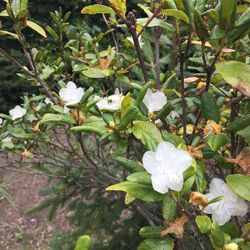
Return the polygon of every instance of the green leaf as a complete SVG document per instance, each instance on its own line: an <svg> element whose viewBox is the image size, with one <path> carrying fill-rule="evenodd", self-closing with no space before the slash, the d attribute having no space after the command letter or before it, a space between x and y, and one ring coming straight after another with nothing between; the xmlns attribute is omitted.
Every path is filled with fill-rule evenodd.
<svg viewBox="0 0 250 250"><path fill-rule="evenodd" d="M151 185L151 178L150 174L149 174L146 172L137 172L135 173L134 173L128 176L127 179L129 181L136 182L140 184L149 185Z"/></svg>
<svg viewBox="0 0 250 250"><path fill-rule="evenodd" d="M183 21L188 24L189 24L189 17L182 11L175 9L163 9L160 14L168 16L175 17L177 19L179 19Z"/></svg>
<svg viewBox="0 0 250 250"><path fill-rule="evenodd" d="M189 18L189 22L192 27L194 24L194 5L193 1L187 0L182 0L185 8L185 12Z"/></svg>
<svg viewBox="0 0 250 250"><path fill-rule="evenodd" d="M217 106L216 103L214 96L211 94L206 92L206 93L203 94L201 98L201 112L203 117L207 120L213 120L217 122L218 123L220 119L220 114Z"/></svg>
<svg viewBox="0 0 250 250"><path fill-rule="evenodd" d="M182 143L185 143L185 141L179 136L164 130L165 131L162 131L163 138L164 140L173 144L176 146L177 146Z"/></svg>
<svg viewBox="0 0 250 250"><path fill-rule="evenodd" d="M132 98L130 93L128 93L123 99L121 105L121 121L117 129L118 131L126 129L127 126L134 120L137 115L139 111L137 107L134 105L134 101Z"/></svg>
<svg viewBox="0 0 250 250"><path fill-rule="evenodd" d="M203 42L207 41L209 37L209 33L208 32L205 24L199 11L195 8L194 9L194 24L197 36L199 37L199 39Z"/></svg>
<svg viewBox="0 0 250 250"><path fill-rule="evenodd" d="M227 131L231 131L235 132L246 128L246 127L250 126L250 114L248 114L244 116L236 119L227 126L226 129Z"/></svg>
<svg viewBox="0 0 250 250"><path fill-rule="evenodd" d="M145 185L134 182L129 181L125 181L111 186L107 188L106 189L106 190L111 191L123 191L127 193L135 198L139 199L143 201L150 202L154 202L162 200L164 197L164 195L154 191L152 187L148 185Z"/></svg>
<svg viewBox="0 0 250 250"><path fill-rule="evenodd" d="M246 142L247 143L250 145L250 126L249 126L245 128L244 129L237 132L237 134L244 138L244 139Z"/></svg>
<svg viewBox="0 0 250 250"><path fill-rule="evenodd" d="M47 36L45 30L39 25L34 22L30 21L27 20L27 26L34 30L35 31L42 36L46 38Z"/></svg>
<svg viewBox="0 0 250 250"><path fill-rule="evenodd" d="M0 30L0 35L8 35L16 39L18 39L18 35L14 33L8 31L2 30Z"/></svg>
<svg viewBox="0 0 250 250"><path fill-rule="evenodd" d="M233 42L239 39L244 37L249 31L250 21L250 7L248 7L248 8L240 17L237 21L235 25L235 27L231 33L229 33L229 41Z"/></svg>
<svg viewBox="0 0 250 250"><path fill-rule="evenodd" d="M236 17L237 1L238 0L221 0L220 18L219 25L222 30L228 30L233 28L235 21Z"/></svg>
<svg viewBox="0 0 250 250"><path fill-rule="evenodd" d="M149 150L155 150L158 144L162 141L162 137L160 132L158 128L153 124L148 122L139 121L137 122L136 122L132 129L133 135L145 145L146 145Z"/></svg>
<svg viewBox="0 0 250 250"><path fill-rule="evenodd" d="M224 235L225 235L221 228L219 227L217 223L212 223L211 232L210 236L213 244L217 246L218 247L223 247L224 243L225 243L224 239Z"/></svg>
<svg viewBox="0 0 250 250"><path fill-rule="evenodd" d="M49 113L45 114L40 122L40 124L50 123L61 124L63 123L74 124L76 123L74 119L70 116L65 114L66 115L56 114Z"/></svg>
<svg viewBox="0 0 250 250"><path fill-rule="evenodd" d="M153 14L149 9L148 7L142 4L137 4L137 6L141 8L148 16L149 17L153 15Z"/></svg>
<svg viewBox="0 0 250 250"><path fill-rule="evenodd" d="M92 15L99 14L113 14L115 13L112 8L109 7L104 5L99 4L95 4L93 5L87 6L82 9L81 12L83 14L88 14Z"/></svg>
<svg viewBox="0 0 250 250"><path fill-rule="evenodd" d="M229 61L225 62L220 62L216 64L216 68L218 72L219 73L220 73L226 82L230 84L232 87L237 89L245 95L250 97L250 76L249 78L250 70L250 65L237 61Z"/></svg>
<svg viewBox="0 0 250 250"><path fill-rule="evenodd" d="M177 209L177 205L174 201L170 196L166 195L163 200L162 205L162 213L164 220L169 221L174 221L176 217Z"/></svg>
<svg viewBox="0 0 250 250"><path fill-rule="evenodd" d="M183 195L190 191L193 185L195 180L195 176L192 176L188 178L184 183L181 192L180 190L180 195Z"/></svg>
<svg viewBox="0 0 250 250"><path fill-rule="evenodd" d="M211 219L207 216L196 216L195 221L198 227L202 234L203 233L209 233L211 229L212 225L212 223Z"/></svg>
<svg viewBox="0 0 250 250"><path fill-rule="evenodd" d="M74 250L89 250L91 246L91 238L87 235L83 235L85 236L81 236L78 240L76 246Z"/></svg>
<svg viewBox="0 0 250 250"><path fill-rule="evenodd" d="M114 5L115 8L119 10L119 11L124 17L126 14L127 9L126 6L126 0L107 0L113 5Z"/></svg>
<svg viewBox="0 0 250 250"><path fill-rule="evenodd" d="M197 161L197 168L195 181L196 187L196 191L201 192L199 193L203 193L205 191L207 182L206 181L205 170L203 161Z"/></svg>
<svg viewBox="0 0 250 250"><path fill-rule="evenodd" d="M246 176L239 174L235 174L233 175L228 175L226 178L227 183L233 191L243 198L249 201L250 201L250 176Z"/></svg>
<svg viewBox="0 0 250 250"><path fill-rule="evenodd" d="M86 77L91 78L95 78L93 79L100 78L104 78L110 76L114 74L114 71L112 70L103 70L96 68L91 68L91 67L86 70L82 71L82 72Z"/></svg>
<svg viewBox="0 0 250 250"><path fill-rule="evenodd" d="M147 82L143 87L142 87L137 96L136 100L135 105L139 107L143 100L145 96L147 91L152 85L152 81Z"/></svg>
<svg viewBox="0 0 250 250"><path fill-rule="evenodd" d="M0 12L0 16L4 17L8 17L9 16L7 10L4 10Z"/></svg>
<svg viewBox="0 0 250 250"><path fill-rule="evenodd" d="M115 160L123 167L131 173L138 172L143 172L146 170L143 167L143 165L139 163L128 159L123 157L116 157Z"/></svg>
<svg viewBox="0 0 250 250"><path fill-rule="evenodd" d="M77 126L70 129L75 132L80 132L93 133L99 135L97 136L102 136L106 134L107 134L107 130L106 123L102 120L104 119L94 116L90 116L84 123L83 125L79 126Z"/></svg>
<svg viewBox="0 0 250 250"><path fill-rule="evenodd" d="M206 136L204 140L210 147L213 151L216 151L226 144L228 140L227 136L224 134L211 134L207 136Z"/></svg>
<svg viewBox="0 0 250 250"><path fill-rule="evenodd" d="M173 250L174 246L174 241L173 239L168 237L168 238L162 240L152 239L147 239L142 242L137 249L138 250Z"/></svg>
<svg viewBox="0 0 250 250"><path fill-rule="evenodd" d="M224 233L229 234L232 239L236 238L240 238L241 234L241 232L239 226L234 223L230 222L227 222L227 223L219 227L223 230Z"/></svg>
<svg viewBox="0 0 250 250"><path fill-rule="evenodd" d="M139 236L142 238L147 239L156 239L161 237L161 233L164 229L164 227L158 226L146 226L142 228L141 228L139 232Z"/></svg>
<svg viewBox="0 0 250 250"><path fill-rule="evenodd" d="M172 26L163 20L156 18L154 18L150 23L148 26L149 27L156 27L158 26L166 30L172 31ZM138 18L137 21L137 25L142 26L143 26L147 23L148 19L149 18Z"/></svg>

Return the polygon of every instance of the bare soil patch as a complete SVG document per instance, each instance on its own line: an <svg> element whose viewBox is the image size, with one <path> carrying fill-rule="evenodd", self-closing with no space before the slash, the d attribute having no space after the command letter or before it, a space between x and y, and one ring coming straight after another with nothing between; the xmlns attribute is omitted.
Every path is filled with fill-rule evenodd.
<svg viewBox="0 0 250 250"><path fill-rule="evenodd" d="M22 172L17 172L6 169L0 171L0 175L2 180L0 184L11 196L13 202L10 203L8 200L0 195L0 250L44 250L49 249L49 245L53 235L53 232L69 230L70 226L68 225L65 211L61 210L53 221L52 223L47 220L47 213L46 209L28 216L25 212L43 200L43 197L39 196L38 191L47 185L47 181L45 176L38 174L33 174L31 168Z"/></svg>

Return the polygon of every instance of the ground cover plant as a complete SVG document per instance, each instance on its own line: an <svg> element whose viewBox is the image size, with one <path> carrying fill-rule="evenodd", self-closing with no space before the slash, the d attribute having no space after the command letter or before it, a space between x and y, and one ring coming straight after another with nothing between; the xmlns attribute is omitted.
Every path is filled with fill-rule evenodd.
<svg viewBox="0 0 250 250"><path fill-rule="evenodd" d="M1 130L0 141L1 150L7 154L16 168L24 168L27 163L48 176L48 188L40 191L45 200L27 212L32 213L48 207L48 218L52 220L61 206L66 207L70 212L70 221L75 228L72 232L56 236L51 244L51 249L73 249L78 238L76 249L136 249L141 250L156 249L221 249L226 250L249 249L250 229L248 207L250 196L250 79L249 52L250 14L249 1L181 0L141 1L131 7L123 0L98 1L85 3L81 12L84 25L72 25L69 21L71 12L64 13L62 8L50 13L51 25L43 28L34 21L36 17L28 15L28 0L5 0L6 8L0 12L2 22L0 34L19 42L26 63L18 61L7 49L0 48L1 56L20 68L19 77L37 87L39 95L27 95L23 97L23 103L12 108L9 113L0 115ZM34 47L25 34L29 28L42 38L46 46ZM90 33L91 20L101 20L105 26L104 30ZM7 19L12 21L13 27L5 27L4 23Z"/></svg>

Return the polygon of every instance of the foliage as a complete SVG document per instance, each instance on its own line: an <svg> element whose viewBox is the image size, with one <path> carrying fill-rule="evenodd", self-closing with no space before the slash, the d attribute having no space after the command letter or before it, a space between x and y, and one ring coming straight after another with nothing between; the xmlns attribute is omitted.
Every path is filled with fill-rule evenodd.
<svg viewBox="0 0 250 250"><path fill-rule="evenodd" d="M94 249L152 249L229 249L233 248L248 249L249 231L243 234L247 218L247 202L249 198L249 109L249 33L250 13L248 4L237 6L237 1L144 1L137 6L138 13L123 0L109 0L107 4L87 5L81 11L85 18L89 15L98 15L108 28L101 33L89 33L80 26L69 24L70 13L63 14L63 9L51 13L52 24L44 28L28 22L27 1L22 0L11 2L7 1L5 15L13 22L13 29L0 31L4 34L18 40L26 58L27 68L4 48L0 48L0 54L20 68L22 78L33 83L42 92L38 95L28 95L24 97L23 108L27 111L17 116L1 114L1 150L19 152L48 177L50 186L40 193L47 197L29 213L48 207L48 219L53 219L61 205L67 207L71 213L69 218L76 231L64 236L60 242L58 236L52 243L52 249L72 249L77 238L84 234L90 235ZM27 27L43 37L48 36L50 43L40 48L31 47L23 35ZM136 237L138 224L141 228L139 235L144 239L140 244ZM245 216L240 223L234 216Z"/></svg>

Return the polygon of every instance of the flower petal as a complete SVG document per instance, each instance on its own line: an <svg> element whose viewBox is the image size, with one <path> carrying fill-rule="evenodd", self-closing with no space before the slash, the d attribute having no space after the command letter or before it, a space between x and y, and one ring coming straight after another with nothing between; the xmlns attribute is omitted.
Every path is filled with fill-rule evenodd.
<svg viewBox="0 0 250 250"><path fill-rule="evenodd" d="M158 192L164 194L169 190L166 180L165 175L155 174L157 175L152 175L151 177L153 189Z"/></svg>
<svg viewBox="0 0 250 250"><path fill-rule="evenodd" d="M181 191L183 184L183 177L182 172L169 172L169 173L165 175L167 185L170 189L178 192Z"/></svg>
<svg viewBox="0 0 250 250"><path fill-rule="evenodd" d="M159 172L157 168L157 164L156 157L155 158L156 153L152 151L148 151L144 153L142 161L143 163L144 168L151 174L158 174Z"/></svg>

